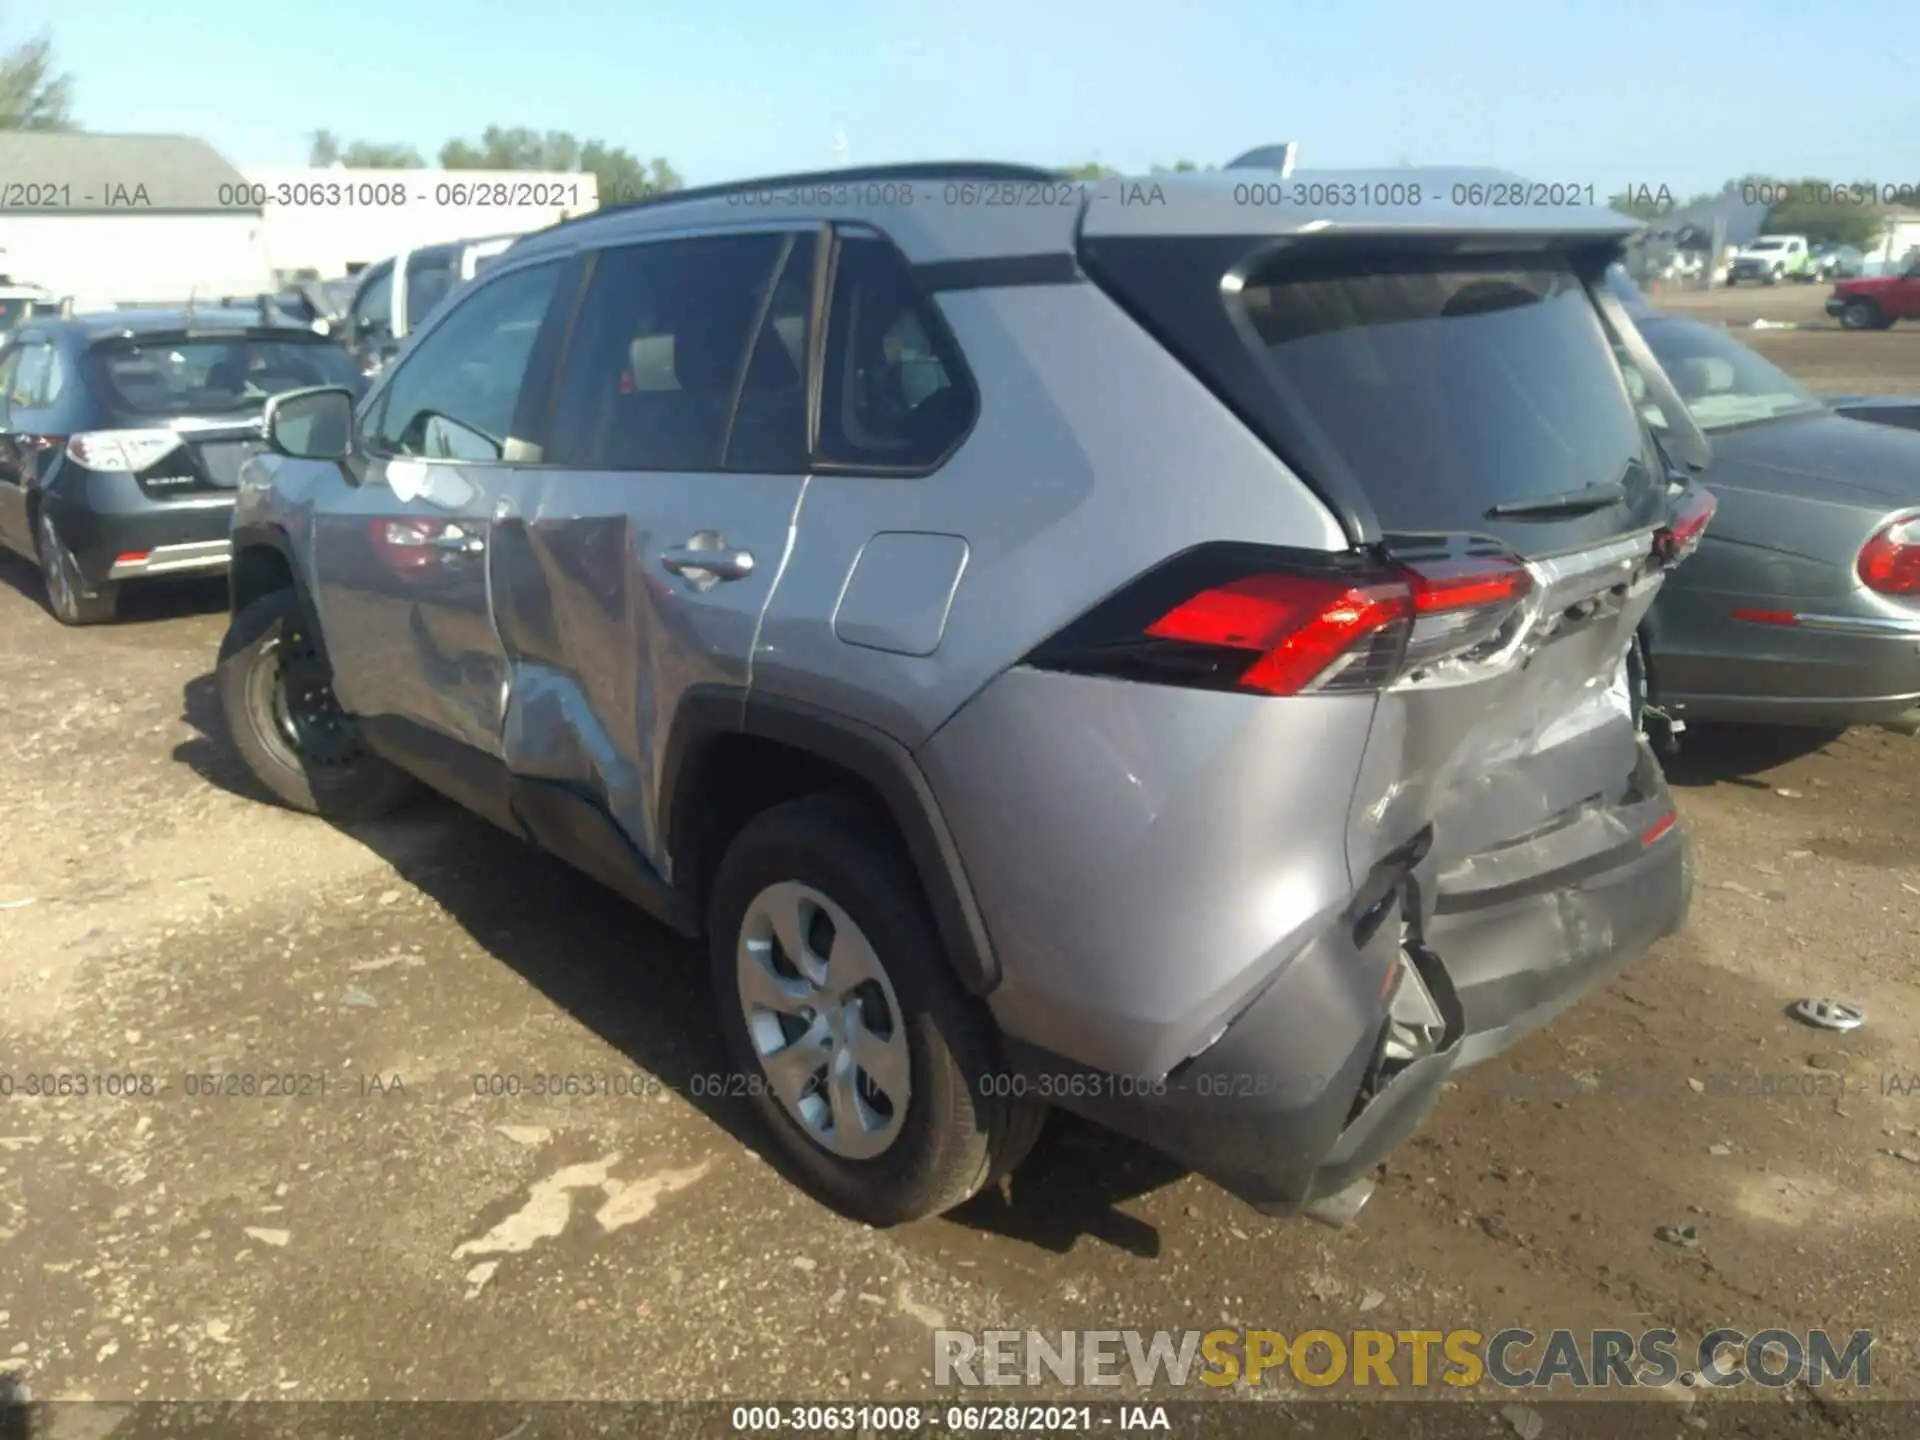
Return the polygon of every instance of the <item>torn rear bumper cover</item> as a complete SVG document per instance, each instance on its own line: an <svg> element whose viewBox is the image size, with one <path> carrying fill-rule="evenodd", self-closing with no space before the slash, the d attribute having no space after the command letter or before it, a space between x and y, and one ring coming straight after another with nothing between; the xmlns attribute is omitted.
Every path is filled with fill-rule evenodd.
<svg viewBox="0 0 1920 1440"><path fill-rule="evenodd" d="M1693 890L1690 840L1676 823L1648 843L1543 877L1516 894L1511 886L1462 906L1443 893L1421 942L1410 940L1398 908L1361 944L1349 919L1333 926L1281 968L1276 979L1210 1047L1169 1074L1163 1088L1120 1081L1069 1087L1063 1106L1164 1152L1270 1215L1291 1215L1363 1177L1416 1129L1437 1103L1444 1080L1458 1068L1493 1056L1537 1029L1685 924ZM1401 950L1393 983L1369 1005L1328 1005L1344 974L1380 973L1380 945ZM1623 820L1661 819L1673 806L1663 782ZM1059 1058L1026 1052L1009 1056L1016 1068L1069 1069ZM1400 899L1404 907L1419 886L1413 881Z"/></svg>

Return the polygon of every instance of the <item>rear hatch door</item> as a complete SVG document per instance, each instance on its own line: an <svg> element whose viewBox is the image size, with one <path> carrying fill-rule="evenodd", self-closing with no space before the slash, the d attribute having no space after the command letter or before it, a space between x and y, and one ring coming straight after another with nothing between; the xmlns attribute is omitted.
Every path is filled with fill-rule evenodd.
<svg viewBox="0 0 1920 1440"><path fill-rule="evenodd" d="M1443 888L1503 887L1629 838L1644 775L1624 657L1661 580L1654 536L1671 522L1686 485L1635 409L1612 349L1617 340L1644 356L1644 340L1601 282L1628 222L1608 213L1570 212L1538 230L1515 229L1510 217L1452 207L1445 187L1416 200L1420 171L1327 183L1248 172L1207 178L1213 192L1186 206L1089 202L1080 258L1088 273L1177 355L1337 512L1356 543L1417 567L1480 559L1525 565L1533 584L1495 635L1399 679L1382 695L1352 816L1349 855L1357 874L1430 823ZM1705 444L1650 358L1650 379L1675 410L1675 447L1705 455Z"/></svg>
<svg viewBox="0 0 1920 1440"><path fill-rule="evenodd" d="M365 379L340 348L312 331L235 327L108 337L92 345L87 355L97 393L113 415L113 432L126 437L120 446L144 491L155 499L181 499L236 489L244 462L264 449L263 420L266 401L273 394L320 385L341 385L361 394Z"/></svg>

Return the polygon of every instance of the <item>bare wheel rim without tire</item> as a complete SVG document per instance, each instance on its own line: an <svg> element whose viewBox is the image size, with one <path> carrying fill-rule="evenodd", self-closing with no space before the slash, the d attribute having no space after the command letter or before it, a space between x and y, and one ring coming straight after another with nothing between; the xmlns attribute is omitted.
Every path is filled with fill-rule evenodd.
<svg viewBox="0 0 1920 1440"><path fill-rule="evenodd" d="M51 516L43 514L39 518L39 540L43 575L50 601L57 614L69 617L76 612L77 602L71 570Z"/></svg>
<svg viewBox="0 0 1920 1440"><path fill-rule="evenodd" d="M332 692L330 680L313 641L301 628L289 628L268 644L267 652L247 675L248 709L251 721L262 742L280 748L300 762L323 768L349 766L364 754L352 722L341 709Z"/></svg>
<svg viewBox="0 0 1920 1440"><path fill-rule="evenodd" d="M814 1142L833 1155L850 1160L869 1160L885 1152L901 1134L911 1095L911 1058L901 1008L886 970L869 941L845 911L819 891L798 882L780 882L761 891L746 908L735 951L739 998L748 1039L777 1102Z"/></svg>

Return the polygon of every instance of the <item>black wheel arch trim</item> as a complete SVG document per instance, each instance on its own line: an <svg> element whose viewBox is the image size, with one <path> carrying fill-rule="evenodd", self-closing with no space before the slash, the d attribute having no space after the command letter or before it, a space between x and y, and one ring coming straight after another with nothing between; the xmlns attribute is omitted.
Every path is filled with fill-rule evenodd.
<svg viewBox="0 0 1920 1440"><path fill-rule="evenodd" d="M274 551L284 561L292 582L292 587L313 627L313 636L323 663L329 664L326 638L302 568L296 559L292 542L280 526L269 523L248 523L235 526L232 532L228 581L230 618L236 617L248 602L242 599L244 574L241 558L247 551L264 549Z"/></svg>
<svg viewBox="0 0 1920 1440"><path fill-rule="evenodd" d="M781 697L751 696L731 685L694 686L681 700L668 740L659 805L677 888L691 891L694 877L682 875L678 858L687 855L698 830L704 770L727 735L754 737L787 745L852 772L872 787L906 842L911 861L953 968L967 991L981 997L991 992L1001 979L998 962L955 841L932 788L909 749L878 729L821 707Z"/></svg>

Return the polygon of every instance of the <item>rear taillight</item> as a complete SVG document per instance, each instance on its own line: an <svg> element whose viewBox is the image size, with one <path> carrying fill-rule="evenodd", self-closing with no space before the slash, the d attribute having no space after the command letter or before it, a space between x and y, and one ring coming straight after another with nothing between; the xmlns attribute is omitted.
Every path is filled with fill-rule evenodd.
<svg viewBox="0 0 1920 1440"><path fill-rule="evenodd" d="M186 443L181 433L168 429L133 429L84 432L72 435L67 441L66 452L71 460L91 470L138 472L147 469Z"/></svg>
<svg viewBox="0 0 1920 1440"><path fill-rule="evenodd" d="M1876 593L1899 596L1920 596L1920 510L1895 518L1874 534L1860 551L1856 568L1862 583Z"/></svg>
<svg viewBox="0 0 1920 1440"><path fill-rule="evenodd" d="M1668 526L1655 532L1652 551L1663 566L1677 565L1697 548L1717 508L1717 501L1710 491L1697 486L1690 489L1679 502Z"/></svg>
<svg viewBox="0 0 1920 1440"><path fill-rule="evenodd" d="M1412 671L1496 642L1532 588L1531 575L1509 559L1444 561L1413 566L1355 557L1222 544L1191 550L1127 587L1035 650L1026 662L1035 667L1174 685L1275 695L1363 692L1380 689Z"/></svg>

